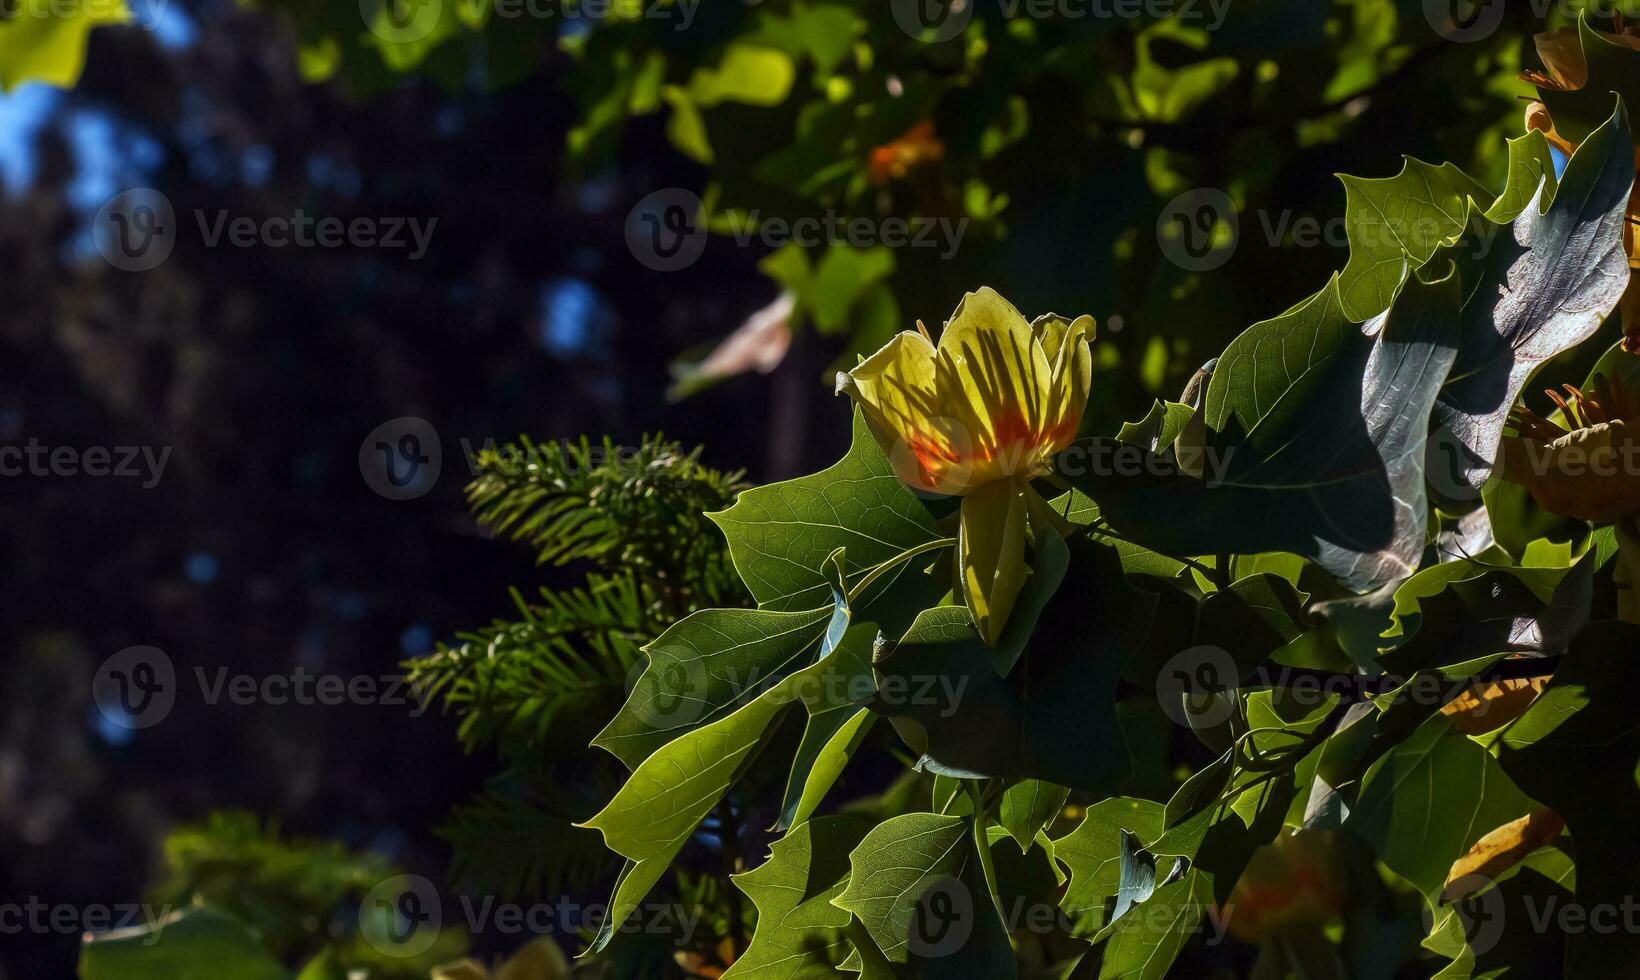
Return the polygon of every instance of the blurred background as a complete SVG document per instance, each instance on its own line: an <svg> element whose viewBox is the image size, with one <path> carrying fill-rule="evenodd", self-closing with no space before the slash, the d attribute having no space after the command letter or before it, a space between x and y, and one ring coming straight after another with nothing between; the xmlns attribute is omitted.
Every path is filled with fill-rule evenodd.
<svg viewBox="0 0 1640 980"><path fill-rule="evenodd" d="M166 872L165 837L233 808L442 882L452 880L451 813L485 791L499 765L493 747L462 745L455 717L410 703L207 703L195 674L402 676L402 662L515 609L507 591L579 580L481 532L462 495L485 440L608 438L627 447L658 431L759 483L824 467L846 446L848 409L830 396L829 371L920 319L937 325L967 289L990 283L1026 312L1092 313L1100 323L1093 427L1178 390L1232 335L1313 292L1344 260L1340 172L1390 177L1404 154L1459 164L1499 188L1507 137L1520 133L1533 31L1574 18L1579 5L1354 0L936 5L815 0L508 5L427 0L410 8L303 0L131 0L118 25L91 1L55 35L29 34L27 16L0 20L0 328L0 446L71 449L79 471L51 464L0 478L5 646L0 655L0 895L82 906L148 895ZM132 729L97 708L92 682L107 659L132 646L158 647L177 668L177 699L160 723ZM0 977L68 976L80 941L76 929L0 939ZM386 489L363 462L403 439L407 417L438 475ZM114 240L164 201L163 257L133 261ZM266 230L327 217L378 232L304 247ZM93 446L133 460L127 474L92 475ZM597 849L592 834L553 844Z"/></svg>

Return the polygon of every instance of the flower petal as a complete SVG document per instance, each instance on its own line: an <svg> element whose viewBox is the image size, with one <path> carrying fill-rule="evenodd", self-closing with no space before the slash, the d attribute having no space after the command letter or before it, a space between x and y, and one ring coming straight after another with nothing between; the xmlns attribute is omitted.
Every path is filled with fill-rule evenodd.
<svg viewBox="0 0 1640 980"><path fill-rule="evenodd" d="M906 331L895 336L889 343L846 374L838 374L838 391L847 391L861 407L871 431L888 456L897 476L910 486L947 492L948 472L960 463L960 455L948 434L950 425L939 418L940 413L936 391L935 348L921 333Z"/></svg>
<svg viewBox="0 0 1640 980"><path fill-rule="evenodd" d="M1034 472L1040 465L1042 435L1046 427L1052 368L1030 325L1014 307L988 287L966 295L940 337L937 362L937 386L943 413L955 419L967 431L975 452L973 483Z"/></svg>
<svg viewBox="0 0 1640 980"><path fill-rule="evenodd" d="M1050 395L1047 412L1046 441L1054 452L1062 449L1075 437L1091 389L1092 355L1089 344L1095 335L1095 324L1092 317L1084 315L1070 321L1055 314L1046 314L1033 322L1032 327L1051 362Z"/></svg>
<svg viewBox="0 0 1640 980"><path fill-rule="evenodd" d="M1026 578L1025 545L1027 505L1019 484L1011 480L998 480L982 486L962 500L958 551L963 595L980 633L988 644L994 644L1004 628Z"/></svg>

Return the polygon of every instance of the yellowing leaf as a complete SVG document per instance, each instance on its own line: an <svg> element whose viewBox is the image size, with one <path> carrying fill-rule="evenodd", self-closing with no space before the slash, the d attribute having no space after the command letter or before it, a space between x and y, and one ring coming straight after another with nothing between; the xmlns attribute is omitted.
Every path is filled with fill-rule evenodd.
<svg viewBox="0 0 1640 980"><path fill-rule="evenodd" d="M59 11L56 5L24 4L15 12L0 20L0 88L8 92L24 82L41 82L62 87L73 87L82 73L89 31L104 24L127 23L132 18L123 0L86 0L85 3L70 5Z"/></svg>

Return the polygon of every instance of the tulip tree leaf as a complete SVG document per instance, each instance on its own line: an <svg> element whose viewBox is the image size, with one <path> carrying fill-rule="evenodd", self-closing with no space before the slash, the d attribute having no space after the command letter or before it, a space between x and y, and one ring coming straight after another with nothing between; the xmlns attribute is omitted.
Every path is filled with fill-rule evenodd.
<svg viewBox="0 0 1640 980"><path fill-rule="evenodd" d="M1587 909L1632 907L1635 880L1640 880L1640 840L1634 833L1632 815L1640 811L1640 731L1635 719L1634 694L1640 687L1640 626L1616 621L1593 622L1578 634L1547 688L1520 718L1503 731L1498 763L1522 790L1563 817L1575 843L1577 862L1575 894L1578 905ZM1640 935L1629 929L1602 930L1589 928L1568 937L1565 976L1615 976L1629 973L1640 954Z"/></svg>
<svg viewBox="0 0 1640 980"><path fill-rule="evenodd" d="M1434 410L1434 419L1449 437L1437 442L1445 459L1432 462L1451 496L1474 501L1489 477L1507 417L1528 377L1545 361L1589 339L1617 305L1629 281L1629 270L1623 243L1624 216L1635 175L1626 110L1620 103L1607 122L1576 150L1565 169L1552 202L1543 210L1544 192L1477 258L1455 253L1468 296L1462 311L1459 354Z"/></svg>
<svg viewBox="0 0 1640 980"><path fill-rule="evenodd" d="M880 951L892 963L914 965L917 977L1014 977L1017 967L1005 927L984 882L970 817L915 812L891 818L874 827L849 855L850 871L848 886L832 902L857 917Z"/></svg>
<svg viewBox="0 0 1640 980"><path fill-rule="evenodd" d="M1161 804L1146 800L1122 797L1103 800L1088 808L1082 822L1070 833L1054 841L1054 856L1069 869L1070 880L1060 904L1072 924L1072 934L1082 938L1091 938L1108 924L1111 907L1120 885L1121 840L1124 833L1130 833L1142 840L1153 840L1161 835L1164 825L1164 809Z"/></svg>
<svg viewBox="0 0 1640 980"><path fill-rule="evenodd" d="M1633 388L1640 389L1640 355L1631 354L1622 349L1622 342L1620 341L1611 346L1590 371L1589 376L1582 388L1585 392L1593 392L1596 377L1621 380Z"/></svg>
<svg viewBox="0 0 1640 980"><path fill-rule="evenodd" d="M1491 197L1481 185L1452 163L1434 165L1406 156L1401 172L1390 179L1339 175L1346 189L1346 232L1351 253L1339 278L1340 301L1347 318L1363 322L1389 308L1410 272L1429 260L1441 246L1453 244L1462 234L1478 201L1489 201Z"/></svg>
<svg viewBox="0 0 1640 980"><path fill-rule="evenodd" d="M197 907L178 912L149 927L142 926L95 935L82 945L78 975L84 980L289 980L290 975L267 951L251 928L222 912L208 907Z"/></svg>
<svg viewBox="0 0 1640 980"><path fill-rule="evenodd" d="M1541 132L1535 131L1508 141L1508 176L1503 192L1495 196L1450 162L1438 166L1407 157L1400 173L1387 179L1339 175L1346 189L1345 225L1350 254L1339 281L1341 303L1347 317L1363 322L1389 308L1409 274L1433 257L1441 247L1456 244L1477 213L1494 223L1512 222L1546 182L1546 198L1554 194L1555 172L1547 140Z"/></svg>
<svg viewBox="0 0 1640 980"><path fill-rule="evenodd" d="M1533 803L1516 787L1489 752L1474 741L1452 731L1448 719L1439 716L1423 724L1406 740L1368 767L1354 810L1344 825L1375 850L1380 861L1433 900L1438 895L1452 864L1486 833L1530 811Z"/></svg>
<svg viewBox="0 0 1640 980"><path fill-rule="evenodd" d="M728 715L774 684L813 662L831 631L847 623L848 609L841 605L795 613L730 608L701 610L672 625L646 648L650 660L619 712L592 742L616 755L630 769L671 739Z"/></svg>
<svg viewBox="0 0 1640 980"><path fill-rule="evenodd" d="M1118 433L1117 439L1126 444L1139 446L1152 453L1164 453L1171 447L1186 423L1195 412L1191 407L1180 403L1157 400L1143 419L1136 423L1124 423Z"/></svg>
<svg viewBox="0 0 1640 980"><path fill-rule="evenodd" d="M1282 316L1253 325L1227 348L1210 380L1203 411L1202 479L1178 472L1165 458L1152 455L1134 469L1097 465L1111 453L1143 452L1139 448L1079 443L1060 458L1061 471L1094 500L1117 532L1155 550L1174 555L1284 551L1309 558L1357 591L1368 591L1409 574L1425 545L1427 513L1423 468L1429 411L1455 357L1458 283L1450 276L1432 284L1413 278L1373 335L1343 317L1336 282Z"/></svg>
<svg viewBox="0 0 1640 980"><path fill-rule="evenodd" d="M932 511L897 479L859 411L855 410L852 447L838 463L814 475L744 491L730 509L709 515L725 533L734 566L762 609L795 612L824 605L829 598L829 586L819 570L826 556L844 546L850 575L875 566L904 551L940 538ZM916 588L922 567L913 562L897 576L895 588ZM906 602L913 612L930 604L937 597L930 595L924 603Z"/></svg>
<svg viewBox="0 0 1640 980"><path fill-rule="evenodd" d="M1128 915L1115 924L1105 945L1099 975L1100 980L1164 980L1170 973L1174 960L1200 928L1212 899L1211 891L1202 875L1190 870L1179 879L1158 889L1146 902L1146 915Z"/></svg>
<svg viewBox="0 0 1640 980"><path fill-rule="evenodd" d="M1069 572L1037 618L1024 652L1003 677L995 650L985 645L962 607L936 607L921 614L893 651L875 663L880 695L872 708L892 719L903 737L924 754L923 768L960 777L1034 778L1092 792L1110 792L1130 768L1115 709L1115 688L1126 661L1148 634L1154 598L1122 585L1119 557L1105 546L1073 538Z"/></svg>
<svg viewBox="0 0 1640 980"><path fill-rule="evenodd" d="M1059 815L1069 794L1068 788L1041 780L1029 779L1020 781L1006 788L998 808L998 821L1018 844L1022 852L1029 850L1037 835Z"/></svg>
<svg viewBox="0 0 1640 980"><path fill-rule="evenodd" d="M831 902L842 893L849 876L849 855L871 827L870 822L855 817L828 816L805 823L772 844L769 859L754 870L734 876L734 884L751 899L758 911L757 928L748 946L723 975L724 980L809 980L829 980L837 975L839 965L854 949L845 932L851 920L850 913Z"/></svg>
<svg viewBox="0 0 1640 980"><path fill-rule="evenodd" d="M863 623L851 628L819 674L816 697L804 699L809 717L793 761L775 830L782 831L802 823L811 816L868 732L876 717L863 705L874 689L870 660L878 630L875 623Z"/></svg>
<svg viewBox="0 0 1640 980"><path fill-rule="evenodd" d="M846 634L849 610L840 591L835 594L835 612L813 662L770 687L733 712L669 741L644 758L612 800L584 825L602 832L607 847L629 861L616 882L608 916L591 945L592 952L603 949L660 878L703 819L745 771L767 740L769 730L792 702L801 698L827 665L831 653ZM836 553L827 564L837 567Z"/></svg>
<svg viewBox="0 0 1640 980"><path fill-rule="evenodd" d="M1544 909L1563 909L1578 904L1572 890L1573 862L1562 850L1551 848L1536 851L1503 877L1494 889L1470 896L1439 910L1425 946L1454 960L1432 980L1470 980L1477 977L1540 977L1565 976L1565 931L1551 918L1547 928L1505 928L1504 924L1542 921Z"/></svg>
<svg viewBox="0 0 1640 980"><path fill-rule="evenodd" d="M1513 573L1547 570L1494 570L1476 578L1454 583L1435 595L1421 599L1418 626L1410 640L1380 657L1388 672L1407 676L1416 671L1472 664L1477 671L1487 665L1486 659L1512 654L1546 657L1564 653L1573 636L1589 621L1597 556L1591 551L1562 576L1549 602L1540 601Z"/></svg>

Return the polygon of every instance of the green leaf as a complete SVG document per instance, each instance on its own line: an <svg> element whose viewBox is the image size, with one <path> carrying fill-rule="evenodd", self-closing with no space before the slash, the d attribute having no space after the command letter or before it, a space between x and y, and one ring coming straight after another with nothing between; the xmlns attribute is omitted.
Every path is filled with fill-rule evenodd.
<svg viewBox="0 0 1640 980"><path fill-rule="evenodd" d="M809 717L791 768L775 830L784 831L805 821L813 814L877 719L862 703L875 689L870 659L878 632L875 624L865 623L852 626L821 672L818 696L804 699Z"/></svg>
<svg viewBox="0 0 1640 980"><path fill-rule="evenodd" d="M1493 570L1476 577L1455 582L1435 595L1422 598L1417 616L1407 615L1416 631L1411 639L1382 656L1381 661L1389 672L1404 675L1417 671L1463 666L1477 672L1504 655L1554 656L1564 653L1573 636L1590 621L1596 556L1591 550L1572 569L1562 573L1549 603L1542 602L1518 577L1551 571L1536 569Z"/></svg>
<svg viewBox="0 0 1640 980"><path fill-rule="evenodd" d="M856 409L851 449L838 463L814 475L744 491L730 509L708 515L724 531L735 567L762 608L792 612L825 605L830 589L820 569L825 557L844 546L850 575L875 566L911 548L939 539L933 512L896 478L887 460ZM893 616L879 621L890 631L901 631L916 611L928 606L939 594L921 573L926 564L912 563L893 581L906 592L904 622L895 623Z"/></svg>
<svg viewBox="0 0 1640 980"><path fill-rule="evenodd" d="M49 4L25 3L8 12L0 21L0 91L9 92L25 82L39 82L65 88L73 87L82 73L89 33L94 27L131 22L131 15L123 0L112 0L107 3Z"/></svg>
<svg viewBox="0 0 1640 980"><path fill-rule="evenodd" d="M81 980L289 980L289 973L266 951L252 929L233 918L210 907L198 907L171 914L150 927L140 926L92 936L81 947L79 974Z"/></svg>
<svg viewBox="0 0 1640 980"><path fill-rule="evenodd" d="M1546 210L1529 207L1485 248L1471 249L1468 241L1452 251L1468 296L1461 315L1462 337L1456 362L1434 408L1434 421L1444 430L1431 477L1445 496L1474 504L1491 472L1507 417L1528 377L1545 361L1589 339L1616 306L1628 283L1629 271L1622 235L1635 169L1627 114L1621 102L1604 126L1579 147L1565 168L1558 190Z"/></svg>
<svg viewBox="0 0 1640 980"><path fill-rule="evenodd" d="M1582 389L1586 392L1592 392L1597 377L1622 380L1631 387L1640 388L1640 355L1631 354L1624 350L1619 340L1608 349L1590 371Z"/></svg>
<svg viewBox="0 0 1640 980"><path fill-rule="evenodd" d="M1203 876L1191 870L1179 880L1160 888L1147 900L1144 914L1128 915L1115 925L1105 945L1099 976L1100 980L1164 980L1170 973L1174 961L1187 943L1200 929L1212 897Z"/></svg>
<svg viewBox="0 0 1640 980"><path fill-rule="evenodd" d="M708 108L726 101L758 106L773 106L785 101L795 76L795 67L790 57L777 49L750 44L736 43L729 46L716 67L700 66L693 71L688 86L689 98L698 106Z"/></svg>
<svg viewBox="0 0 1640 980"><path fill-rule="evenodd" d="M836 607L795 612L737 609L712 609L699 611L674 624L646 648L650 660L621 709L592 742L616 755L630 769L674 738L726 716L783 679L814 662L830 632L847 623L848 605L840 601Z"/></svg>
<svg viewBox="0 0 1640 980"><path fill-rule="evenodd" d="M643 759L607 806L583 825L602 832L607 848L629 860L617 881L607 917L591 946L592 953L603 949L661 876L704 818L753 761L777 718L821 676L831 653L847 633L849 609L839 581L834 581L835 609L814 662L779 681L733 712L668 742ZM834 552L827 561L836 575L840 570L840 555Z"/></svg>
<svg viewBox="0 0 1640 980"><path fill-rule="evenodd" d="M1115 688L1129 654L1140 646L1149 628L1153 596L1126 587L1113 549L1075 538L1069 572L1037 618L1024 652L1015 664L984 643L962 607L938 607L922 613L894 650L876 663L879 695L872 708L893 719L903 738L924 755L920 765L930 771L962 777L1034 778L1093 792L1110 792L1130 769L1115 710ZM1017 615L1009 630L1032 625Z"/></svg>
<svg viewBox="0 0 1640 980"><path fill-rule="evenodd" d="M811 308L817 329L823 334L842 333L849 325L849 313L858 298L893 273L895 266L894 252L885 246L862 249L853 248L845 243L835 243L822 257L816 267L811 298Z"/></svg>
<svg viewBox="0 0 1640 980"><path fill-rule="evenodd" d="M1534 131L1508 141L1508 174L1504 190L1495 196L1450 162L1437 166L1406 156L1402 171L1392 178L1372 179L1340 174L1346 190L1345 224L1350 254L1340 278L1340 299L1347 317L1362 322L1390 308L1410 272L1426 264L1442 247L1456 244L1479 214L1494 225L1513 221L1542 189L1545 201L1555 194L1556 178L1552 156L1544 133Z"/></svg>
<svg viewBox="0 0 1640 980"><path fill-rule="evenodd" d="M1228 347L1212 373L1203 410L1202 478L1187 476L1166 457L1150 455L1137 470L1097 465L1113 449L1108 443L1073 447L1060 457L1059 469L1093 499L1118 533L1166 554L1289 552L1309 558L1353 589L1366 592L1409 574L1425 546L1427 522L1424 467L1428 414L1455 355L1458 284L1451 276L1432 284L1412 279L1385 321L1375 321L1375 336L1344 318L1335 282L1282 316L1253 325ZM1131 455L1137 447L1116 447L1113 451Z"/></svg>
<svg viewBox="0 0 1640 980"><path fill-rule="evenodd" d="M1526 794L1563 816L1575 844L1577 858L1576 901L1584 909L1632 907L1635 881L1640 880L1640 839L1634 832L1632 816L1640 810L1640 727L1635 723L1634 698L1640 687L1640 625L1602 620L1588 625L1575 639L1548 687L1521 717L1504 730L1498 759L1503 769ZM1588 928L1568 937L1565 976L1616 976L1631 972L1640 953L1640 935L1629 929L1603 930Z"/></svg>
<svg viewBox="0 0 1640 980"><path fill-rule="evenodd" d="M1469 738L1451 731L1450 722L1441 716L1423 724L1406 740L1372 765L1364 777L1354 811L1343 825L1374 849L1382 862L1435 902L1452 864L1485 834L1531 810L1532 805L1484 748Z"/></svg>
<svg viewBox="0 0 1640 980"><path fill-rule="evenodd" d="M1390 307L1409 273L1429 260L1441 246L1453 244L1467 227L1472 210L1483 210L1493 197L1476 181L1450 162L1437 166L1405 156L1402 172L1391 178L1365 178L1341 174L1339 178L1346 188L1345 226L1350 250L1347 263L1339 278L1340 305L1350 320L1365 321Z"/></svg>
<svg viewBox="0 0 1640 980"><path fill-rule="evenodd" d="M1487 220L1500 224L1514 221L1540 194L1543 199L1552 198L1556 193L1558 179L1552 154L1544 132L1535 130L1523 136L1508 140L1506 185L1503 191L1486 211Z"/></svg>
<svg viewBox="0 0 1640 980"><path fill-rule="evenodd" d="M886 959L895 964L916 964L918 977L1012 977L1017 969L1007 933L986 888L973 841L973 826L971 818L925 813L895 816L873 828L849 855L850 875L847 887L832 903L856 916Z"/></svg>
<svg viewBox="0 0 1640 980"><path fill-rule="evenodd" d="M1194 409L1181 403L1156 400L1151 409L1138 423L1128 422L1122 425L1117 436L1118 442L1138 446L1151 453L1165 453L1194 414Z"/></svg>
<svg viewBox="0 0 1640 980"><path fill-rule="evenodd" d="M868 821L853 817L831 816L806 822L772 844L769 860L750 872L734 876L734 882L757 906L757 927L746 950L723 975L724 980L804 980L836 977L838 965L854 948L844 933L852 916L831 902L842 893L849 876L849 855L872 826Z"/></svg>
<svg viewBox="0 0 1640 980"><path fill-rule="evenodd" d="M1267 661L1272 653L1304 632L1306 620L1304 605L1308 597L1294 588L1291 583L1270 573L1260 573L1237 580L1228 589L1210 594L1201 602L1194 644L1218 646L1227 651L1243 673Z"/></svg>
<svg viewBox="0 0 1640 980"><path fill-rule="evenodd" d="M342 965L334 947L327 947L306 964L297 976L295 980L349 980L347 971ZM433 980L441 980L436 976Z"/></svg>
<svg viewBox="0 0 1640 980"><path fill-rule="evenodd" d="M753 761L775 720L793 700L786 682L728 716L668 743L641 763L611 802L584 825L602 832L607 847L630 861L615 885L609 916L591 946L592 953L603 949L661 876L704 818Z"/></svg>
<svg viewBox="0 0 1640 980"><path fill-rule="evenodd" d="M1005 790L998 809L998 821L1018 844L1021 852L1028 851L1035 839L1060 813L1069 794L1068 788L1041 780L1027 779L1013 784Z"/></svg>
<svg viewBox="0 0 1640 980"><path fill-rule="evenodd" d="M1091 938L1108 924L1109 904L1117 893L1120 882L1120 859L1122 835L1129 832L1142 840L1153 840L1161 835L1164 825L1164 807L1146 799L1110 798L1089 807L1082 822L1070 833L1054 841L1054 857L1063 863L1070 873L1070 880L1060 904L1072 923L1072 934L1082 938Z"/></svg>
<svg viewBox="0 0 1640 980"><path fill-rule="evenodd" d="M1440 908L1423 946L1454 960L1436 976L1436 980L1469 980L1474 977L1497 978L1532 978L1564 975L1566 933L1551 916L1545 923L1547 928L1506 928L1509 923L1536 923L1544 920L1544 911L1576 906L1574 864L1562 849L1553 846L1537 850L1501 876L1496 886Z"/></svg>

